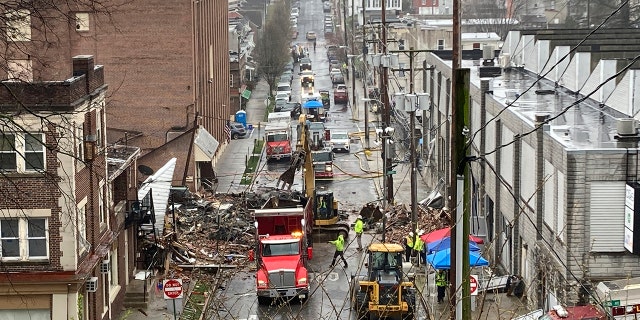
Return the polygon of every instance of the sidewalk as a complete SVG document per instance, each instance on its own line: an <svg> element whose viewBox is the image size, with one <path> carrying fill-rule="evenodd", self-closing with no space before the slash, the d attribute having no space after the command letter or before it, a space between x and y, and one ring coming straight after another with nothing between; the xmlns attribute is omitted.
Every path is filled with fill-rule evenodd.
<svg viewBox="0 0 640 320"><path fill-rule="evenodd" d="M260 80L252 91L251 98L246 102L247 123L252 125L253 129L247 137L243 139L231 140L226 148L215 163L215 169L218 180L216 189L216 193L238 193L246 191L249 186L240 184L245 169L245 165L237 165L240 163L245 163L248 156L250 156L256 139L261 139L261 128L265 125L261 122L264 122L266 111L265 101L269 95L269 86L264 80Z"/></svg>

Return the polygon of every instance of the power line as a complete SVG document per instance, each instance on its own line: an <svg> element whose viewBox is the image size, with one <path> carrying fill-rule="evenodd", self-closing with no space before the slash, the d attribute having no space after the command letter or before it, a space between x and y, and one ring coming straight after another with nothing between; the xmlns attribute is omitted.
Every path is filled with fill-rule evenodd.
<svg viewBox="0 0 640 320"><path fill-rule="evenodd" d="M480 132L484 130L489 124L499 118L501 114L514 104L517 101L534 87L537 85L540 80L544 78L575 51L595 33L606 24L606 22L622 9L630 0L624 0L621 5L608 16L594 29L590 32L574 47L551 67L549 69L546 73L539 75L535 81L524 91L512 101L499 111L495 116L490 119L471 135L469 142L465 144L465 152L470 145L470 144ZM549 60L548 58L547 61L542 69L544 69ZM623 70L627 71L628 67ZM521 49L524 50L525 46Z"/></svg>

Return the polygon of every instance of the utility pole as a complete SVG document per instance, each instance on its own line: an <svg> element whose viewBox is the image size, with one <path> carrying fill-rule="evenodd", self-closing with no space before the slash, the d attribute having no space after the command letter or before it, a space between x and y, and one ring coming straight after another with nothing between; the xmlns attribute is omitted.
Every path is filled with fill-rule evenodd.
<svg viewBox="0 0 640 320"><path fill-rule="evenodd" d="M365 8L366 4L366 0L362 0L362 21L363 43L362 52L363 56L362 60L366 65L367 61L368 46L366 29L366 12ZM368 102L364 101L364 111L365 133L365 150L369 150L370 146L369 127ZM367 86L368 74L368 68L365 66L363 69L362 84L363 82L363 95L368 98Z"/></svg>
<svg viewBox="0 0 640 320"><path fill-rule="evenodd" d="M465 141L462 133L464 126L465 99L468 105L468 91L469 71L460 70L461 62L461 0L453 0L453 30L451 96L451 105L450 152L448 206L451 213L451 268L449 277L451 281L450 288L450 316L451 320L460 319L470 319L470 311L465 314L462 306L469 302L469 308L463 308L469 310L470 306L470 298L465 298L463 304L462 298L468 297L470 290L469 286L468 235L464 233L464 224L469 222L463 218L464 206L458 205L464 198L460 189L464 189L464 179L463 172L460 167L465 168L460 164L465 161L463 156ZM465 83L467 83L467 90L465 93ZM466 280L462 273L467 274ZM462 228L457 224L462 222Z"/></svg>
<svg viewBox="0 0 640 320"><path fill-rule="evenodd" d="M381 78L381 100L383 104L383 112L382 121L384 127L391 127L391 107L389 103L388 92L388 72L387 67L382 67ZM390 155L385 145L383 148L382 155L384 164L384 178L386 181L386 197L387 203L394 203L393 175L389 174L391 170L391 165L389 159ZM382 42L381 41L383 57L388 55L387 41L386 10L386 0L382 0L381 20L382 20L381 28Z"/></svg>
<svg viewBox="0 0 640 320"><path fill-rule="evenodd" d="M354 65L355 53L354 41L355 35L355 0L351 0L351 30L350 47L351 57L350 65L352 81L352 86L351 84L352 92L352 109L356 109L356 119L359 119L359 114L358 116L356 101L357 101L356 96L355 63Z"/></svg>
<svg viewBox="0 0 640 320"><path fill-rule="evenodd" d="M414 234L414 238L412 239L412 243L416 243L417 231L417 179L416 156L415 120L416 116L416 107L415 105L411 107L412 112L410 112L410 146L411 150L410 154L411 168L410 166L411 173L410 177L411 187L411 212L412 230ZM414 58L413 47L410 47L409 60L409 71L410 83L409 90L410 94L415 94L414 89ZM420 263L420 257L418 257L418 263Z"/></svg>
<svg viewBox="0 0 640 320"><path fill-rule="evenodd" d="M342 23L344 39L344 46L347 47L347 33L346 16L346 12L347 8L346 3L347 0L342 0L343 7L342 10L343 16ZM348 69L343 71L346 73L347 81L349 78ZM350 63L348 58L344 60L347 62L345 63L349 64ZM345 51L345 57L346 55L346 49Z"/></svg>

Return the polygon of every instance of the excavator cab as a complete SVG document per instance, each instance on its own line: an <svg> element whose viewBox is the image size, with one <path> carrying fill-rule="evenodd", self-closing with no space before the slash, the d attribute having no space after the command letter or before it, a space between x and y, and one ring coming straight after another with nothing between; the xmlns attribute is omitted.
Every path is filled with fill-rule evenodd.
<svg viewBox="0 0 640 320"><path fill-rule="evenodd" d="M339 220L337 202L334 198L333 192L327 191L316 191L314 197L314 219L316 225L327 225L334 224Z"/></svg>

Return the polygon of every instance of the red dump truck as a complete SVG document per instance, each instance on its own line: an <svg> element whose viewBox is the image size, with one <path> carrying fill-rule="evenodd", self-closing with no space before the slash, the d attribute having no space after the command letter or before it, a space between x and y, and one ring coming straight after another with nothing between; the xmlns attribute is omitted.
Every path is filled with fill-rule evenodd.
<svg viewBox="0 0 640 320"><path fill-rule="evenodd" d="M268 304L274 299L279 298L288 301L296 298L302 301L308 298L309 292L309 279L306 261L312 259L311 234L313 217L310 206L307 208L291 208L259 209L254 211L255 217L257 246L256 257L257 266L256 285L259 304Z"/></svg>

